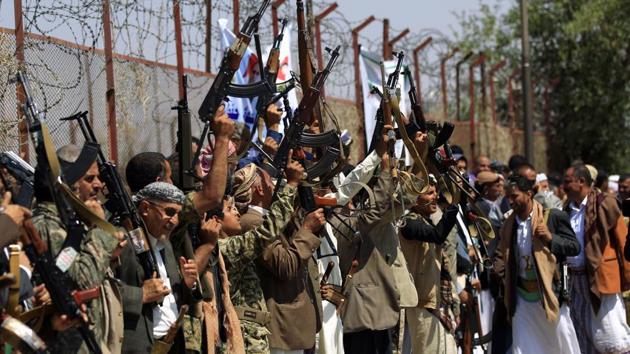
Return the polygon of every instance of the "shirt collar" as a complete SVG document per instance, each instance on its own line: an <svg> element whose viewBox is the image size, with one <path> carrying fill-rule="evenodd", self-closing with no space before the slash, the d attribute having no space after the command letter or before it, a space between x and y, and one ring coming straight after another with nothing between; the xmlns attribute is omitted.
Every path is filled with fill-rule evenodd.
<svg viewBox="0 0 630 354"><path fill-rule="evenodd" d="M579 208L572 202L569 203L570 208L575 211L580 211L586 208L588 197L587 195L582 201L579 206Z"/></svg>
<svg viewBox="0 0 630 354"><path fill-rule="evenodd" d="M524 222L531 221L533 214L533 208L531 213L530 211L530 213L527 219L525 220L521 220L518 215L515 215L517 223L519 223L519 224Z"/></svg>
<svg viewBox="0 0 630 354"><path fill-rule="evenodd" d="M165 246L163 242L159 241L153 236L150 234L148 234L147 237L153 249L158 252L162 250Z"/></svg>

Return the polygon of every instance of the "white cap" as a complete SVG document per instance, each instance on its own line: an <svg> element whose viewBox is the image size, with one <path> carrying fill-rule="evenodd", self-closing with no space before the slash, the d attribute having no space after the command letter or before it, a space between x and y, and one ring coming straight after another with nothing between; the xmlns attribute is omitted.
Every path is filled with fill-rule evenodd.
<svg viewBox="0 0 630 354"><path fill-rule="evenodd" d="M536 177L536 184L540 183L544 181L548 180L548 179L545 173L538 173Z"/></svg>

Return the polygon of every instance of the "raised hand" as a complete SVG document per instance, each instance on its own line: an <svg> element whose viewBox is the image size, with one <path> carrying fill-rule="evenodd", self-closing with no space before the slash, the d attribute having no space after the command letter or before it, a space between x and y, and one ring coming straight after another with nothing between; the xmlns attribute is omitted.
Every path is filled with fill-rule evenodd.
<svg viewBox="0 0 630 354"><path fill-rule="evenodd" d="M180 270L183 277L183 280L186 286L190 289L192 289L196 282L198 277L197 265L193 259L186 260L184 257L180 257L179 260L180 266Z"/></svg>

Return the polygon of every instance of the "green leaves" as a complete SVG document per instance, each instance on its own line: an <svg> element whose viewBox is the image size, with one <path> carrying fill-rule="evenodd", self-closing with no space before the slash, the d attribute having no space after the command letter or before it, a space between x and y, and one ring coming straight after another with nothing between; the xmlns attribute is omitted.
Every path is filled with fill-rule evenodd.
<svg viewBox="0 0 630 354"><path fill-rule="evenodd" d="M550 170L561 170L574 160L578 158L611 172L630 172L628 158L630 151L630 3L626 0L531 0L529 4L529 22L533 79L540 90L554 80L558 82L550 94L552 135L548 152ZM478 50L487 50L493 58L507 57L512 69L520 64L520 19L519 0L503 17L497 17L497 11L482 3L479 14L460 17L462 31L457 36L460 47ZM536 95L535 101L543 99Z"/></svg>

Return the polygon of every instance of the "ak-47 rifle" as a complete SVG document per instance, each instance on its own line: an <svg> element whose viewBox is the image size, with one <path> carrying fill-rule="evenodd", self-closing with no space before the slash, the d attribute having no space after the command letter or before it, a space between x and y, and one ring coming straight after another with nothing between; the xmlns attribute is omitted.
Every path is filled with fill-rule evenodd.
<svg viewBox="0 0 630 354"><path fill-rule="evenodd" d="M391 92L396 89L399 79L404 56L403 52L396 53L397 61L396 69L391 73L389 75L387 79L387 83L383 82L382 84L383 88L383 93L376 87L372 87L371 92L380 96L381 98L381 104L376 113L376 122L369 149L368 148L368 153L372 152L376 147L381 138L383 128L385 124L393 125L391 108L389 105L391 98ZM385 100L388 103L387 108L389 110L387 122L384 116L384 104ZM382 76L384 77L384 72L382 72Z"/></svg>
<svg viewBox="0 0 630 354"><path fill-rule="evenodd" d="M314 78L315 67L311 56L312 50L310 37L308 27L306 23L304 1L302 0L297 0L297 16L298 38L298 53L300 72L300 83L303 90L305 90L312 85ZM309 122L313 121L322 122L319 102L315 102L313 109L309 112L305 113Z"/></svg>
<svg viewBox="0 0 630 354"><path fill-rule="evenodd" d="M407 127L408 135L415 136L415 132L420 131L426 134L427 128L426 121L424 115L423 110L418 100L416 92L416 88L413 76L410 69L408 67L404 73L406 78L409 80L410 88L408 92L411 108L415 119L411 120L408 125L415 129L415 131L411 130Z"/></svg>
<svg viewBox="0 0 630 354"><path fill-rule="evenodd" d="M14 203L23 206L27 208L31 208L34 192L34 168L31 166L12 151L6 151L1 153L0 154L0 168L6 169L8 173L16 179L20 185L18 194L12 197ZM10 183L2 174L2 179L5 185L5 188L10 191L13 189Z"/></svg>
<svg viewBox="0 0 630 354"><path fill-rule="evenodd" d="M318 138L322 136L330 136L338 142L338 136L335 132L331 131L327 133L317 135L304 133L304 127L311 122L312 116L311 112L318 100L322 88L326 80L338 58L340 46L337 46L334 50L326 49L330 52L331 57L325 69L317 74L312 85L305 90L294 116L274 157L273 164L278 172L278 178L282 178L282 175L285 170L288 163L289 151L304 146L311 141L308 139ZM330 169L336 160L339 153L339 149L336 145L328 146L327 151L314 168L320 170L323 163L324 169ZM281 184L278 180L274 194L274 199Z"/></svg>
<svg viewBox="0 0 630 354"><path fill-rule="evenodd" d="M67 274L62 272L56 265L47 247L46 243L42 241L37 230L30 220L24 222L24 232L20 239L24 246L24 250L28 258L34 264L39 276L45 285L50 295L54 307L59 314L64 314L73 319L78 318L80 322L78 329L81 335L86 343L89 350L94 353L101 353L100 348L83 317L81 309L81 305L100 296L100 288L97 287L81 291L70 291L70 280Z"/></svg>
<svg viewBox="0 0 630 354"><path fill-rule="evenodd" d="M261 74L261 81L251 84L241 84L229 83L227 90L227 95L233 97L243 97L252 98L272 94L278 91L279 88L287 85L293 80L291 79L281 83L276 84L277 75L279 67L279 48L284 36L284 29L289 20L285 19L280 20L282 27L275 39L268 57L265 67L260 70ZM259 64L262 68L262 51L257 49L257 55L259 58ZM260 46L256 33L255 38L257 47Z"/></svg>
<svg viewBox="0 0 630 354"><path fill-rule="evenodd" d="M193 161L197 161L203 146L204 140L210 129L215 113L223 102L228 93L228 88L237 70L239 69L242 58L254 34L257 30L260 21L271 0L264 0L256 14L247 18L235 40L231 47L227 50L223 57L220 68L207 95L204 99L198 111L199 119L205 123L200 142L200 146L195 155Z"/></svg>
<svg viewBox="0 0 630 354"><path fill-rule="evenodd" d="M187 75L183 75L184 96L178 102L177 106L171 108L177 111L177 123L178 121L177 142L178 164L177 175L178 187L185 192L194 190L195 176L193 168L195 161L193 161L192 148L191 119L187 96L188 84ZM199 149L203 148L199 145Z"/></svg>
<svg viewBox="0 0 630 354"><path fill-rule="evenodd" d="M51 296L54 305L59 313L67 315L71 319L79 318L80 324L78 329L89 350L94 353L101 353L100 348L82 315L79 302L71 296L69 277L67 271L78 255L86 230L78 216L94 225L99 227L114 237L116 231L114 227L91 212L72 192L65 182L64 172L60 166L44 114L39 111L31 96L29 83L26 77L22 72L18 72L15 79L22 84L25 101L23 108L25 120L31 134L31 139L37 153L38 169L42 170L42 180L35 183L47 183L50 190L50 194L56 206L67 235L59 255L55 261L43 242L37 242L32 229L28 239L24 239L26 252L29 258L42 278Z"/></svg>
<svg viewBox="0 0 630 354"><path fill-rule="evenodd" d="M146 227L137 210L114 163L107 160L96 138L87 116L88 112L84 111L62 119L62 121L77 121L86 142L98 147L97 163L99 168L99 175L107 187L107 200L105 204L106 209L113 214L110 220L118 220L125 228L128 232L132 245L145 273L146 278L149 279L154 272L159 275L151 244L147 238L148 233Z"/></svg>
<svg viewBox="0 0 630 354"><path fill-rule="evenodd" d="M288 20L285 18L280 21L282 26L278 35L275 39L266 64L263 74L264 79L269 83L270 87L275 87L280 65L280 46L284 36L284 31ZM264 123L264 119L268 105L268 101L273 98L273 93L271 94L258 96L257 111L258 118L256 124L254 125L254 129L258 128L259 141L262 142L262 130ZM255 133L256 132L252 131L252 138Z"/></svg>

